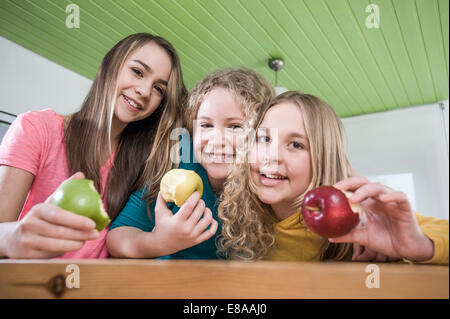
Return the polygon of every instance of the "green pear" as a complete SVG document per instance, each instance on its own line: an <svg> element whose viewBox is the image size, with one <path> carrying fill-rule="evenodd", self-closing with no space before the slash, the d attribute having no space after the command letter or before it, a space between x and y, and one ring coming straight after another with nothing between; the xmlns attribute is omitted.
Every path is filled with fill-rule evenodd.
<svg viewBox="0 0 450 319"><path fill-rule="evenodd" d="M52 204L53 204L61 208L79 215L85 216L95 221L97 230L100 231L104 229L111 221L104 208L100 195L97 191L92 180L86 179L73 179L64 182L52 195Z"/></svg>

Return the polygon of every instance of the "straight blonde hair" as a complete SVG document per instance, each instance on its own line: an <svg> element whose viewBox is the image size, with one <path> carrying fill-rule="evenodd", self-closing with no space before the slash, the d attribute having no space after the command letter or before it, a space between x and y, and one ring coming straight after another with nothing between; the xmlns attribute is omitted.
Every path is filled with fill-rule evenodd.
<svg viewBox="0 0 450 319"><path fill-rule="evenodd" d="M264 259L275 242L274 225L277 221L271 206L260 201L257 195L257 189L251 178L250 171L249 154L255 142L254 136L249 135L245 148L240 151L241 160L232 165L224 189L218 209L218 215L222 222L222 233L219 237L217 243L219 254L226 258L233 259ZM305 194L310 190L322 185L332 185L340 180L351 176L351 169L345 154L344 131L341 120L328 104L315 96L294 91L288 91L274 98L261 113L254 127L255 131L259 128L268 110L275 105L285 102L292 102L299 108L303 116L305 128L309 140L312 168L312 178L306 190L300 194L294 203L295 208L300 209ZM321 260L328 259L340 260L348 258L351 246L350 244L331 244L326 240L318 253Z"/></svg>

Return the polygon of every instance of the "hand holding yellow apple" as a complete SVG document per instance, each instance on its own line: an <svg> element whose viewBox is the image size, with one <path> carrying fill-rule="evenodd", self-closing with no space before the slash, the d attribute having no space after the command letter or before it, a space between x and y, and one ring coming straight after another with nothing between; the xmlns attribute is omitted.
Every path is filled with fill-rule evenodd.
<svg viewBox="0 0 450 319"><path fill-rule="evenodd" d="M180 208L186 200L196 191L200 193L200 198L203 193L203 184L202 180L199 175L195 172L191 170L181 169L172 169L165 174L162 179L160 185L160 192L163 198L167 202L174 202Z"/></svg>

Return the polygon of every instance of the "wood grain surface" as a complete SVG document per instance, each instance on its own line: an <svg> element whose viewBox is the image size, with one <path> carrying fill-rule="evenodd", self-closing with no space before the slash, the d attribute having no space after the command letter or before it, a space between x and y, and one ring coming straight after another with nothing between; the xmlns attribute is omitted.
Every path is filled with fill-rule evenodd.
<svg viewBox="0 0 450 319"><path fill-rule="evenodd" d="M252 299L349 298L449 298L449 266L420 265L391 263L378 263L379 275L379 288L368 288L366 282L376 274L369 266L374 264L333 262L321 263L297 262L270 262L266 261L250 262L232 261L160 260L109 259L105 260L7 260L0 260L0 298L123 298L200 299ZM74 270L69 267L70 264L78 266L80 288L69 288L65 281L75 276Z"/></svg>

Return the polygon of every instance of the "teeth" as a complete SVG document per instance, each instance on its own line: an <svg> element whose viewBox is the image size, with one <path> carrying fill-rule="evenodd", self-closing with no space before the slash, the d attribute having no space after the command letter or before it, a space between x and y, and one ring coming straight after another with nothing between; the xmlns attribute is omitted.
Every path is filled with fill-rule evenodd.
<svg viewBox="0 0 450 319"><path fill-rule="evenodd" d="M260 173L262 174L266 177L268 178L275 179L285 179L286 177L274 175L269 174L265 173Z"/></svg>
<svg viewBox="0 0 450 319"><path fill-rule="evenodd" d="M134 108L139 108L139 107L135 102L131 100L126 97L125 98L131 106L136 107Z"/></svg>
<svg viewBox="0 0 450 319"><path fill-rule="evenodd" d="M231 159L233 156L234 155L222 154L214 154L210 153L206 155L214 161L222 161L227 159Z"/></svg>

